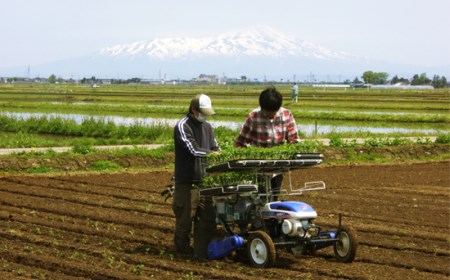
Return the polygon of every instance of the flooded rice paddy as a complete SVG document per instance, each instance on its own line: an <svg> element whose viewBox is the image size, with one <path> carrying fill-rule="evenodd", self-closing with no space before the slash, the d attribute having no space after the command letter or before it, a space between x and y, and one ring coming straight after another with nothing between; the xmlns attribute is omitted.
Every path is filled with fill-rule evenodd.
<svg viewBox="0 0 450 280"><path fill-rule="evenodd" d="M299 131L308 136L319 134L325 134L333 132L360 132L381 133L385 134L394 133L415 133L427 135L432 134L446 133L450 132L449 126L445 124L431 124L429 123L419 124L383 122L357 122L325 120L316 121L297 119L296 120ZM71 113L50 113L28 112L3 112L2 114L9 117L19 119L39 118L43 117L52 118L60 118L74 121L80 124L83 120L92 118L95 120L107 122L111 122L117 125L136 125L136 124L148 126L174 126L179 118L142 117L130 116L108 115L77 114ZM213 127L225 127L229 129L236 130L240 129L246 117L242 117L241 120L219 120L211 119L210 121Z"/></svg>

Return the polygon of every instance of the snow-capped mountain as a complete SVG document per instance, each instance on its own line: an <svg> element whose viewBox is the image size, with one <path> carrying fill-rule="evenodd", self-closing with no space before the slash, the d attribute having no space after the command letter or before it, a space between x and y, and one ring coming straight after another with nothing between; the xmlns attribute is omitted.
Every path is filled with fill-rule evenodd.
<svg viewBox="0 0 450 280"><path fill-rule="evenodd" d="M156 77L162 73L167 74L167 78L189 78L196 77L200 74L207 74L226 75L230 77L237 77L244 75L252 77L276 79L291 77L296 74L305 75L312 73L319 74L354 75L364 68L356 67L367 63L367 59L343 52L328 49L313 43L287 36L281 32L266 26L257 26L210 37L196 38L185 37L181 38L157 38L147 41L140 41L127 44L121 44L103 48L90 57L91 61L95 63L96 67L136 76L151 76Z"/></svg>
<svg viewBox="0 0 450 280"><path fill-rule="evenodd" d="M108 47L99 51L99 55L115 57L123 57L146 56L152 59L160 59L164 60L186 58L212 56L220 56L232 58L238 58L244 56L254 57L261 56L273 58L300 57L327 60L357 60L362 58L343 52L330 50L309 42L291 38L276 30L266 26L258 26L233 32L225 33L214 37L196 38L158 38L148 41L142 41Z"/></svg>
<svg viewBox="0 0 450 280"><path fill-rule="evenodd" d="M135 77L155 79L159 78L176 79L191 79L201 74L205 74L232 77L239 77L244 75L251 79L286 80L296 77L299 81L311 80L326 81L341 81L361 76L366 70L387 72L392 76L396 75L410 77L414 74L426 72L428 73L447 74L450 67L446 66L438 69L428 69L422 66L396 65L385 62L377 62L340 51L331 50L313 43L290 37L277 30L264 26L263 25L203 38L160 38L106 47L89 55L82 57L40 65L32 65L32 75L44 77L54 74L63 77L75 77L128 78ZM10 75L18 75L13 73L23 73L23 67L9 70Z"/></svg>

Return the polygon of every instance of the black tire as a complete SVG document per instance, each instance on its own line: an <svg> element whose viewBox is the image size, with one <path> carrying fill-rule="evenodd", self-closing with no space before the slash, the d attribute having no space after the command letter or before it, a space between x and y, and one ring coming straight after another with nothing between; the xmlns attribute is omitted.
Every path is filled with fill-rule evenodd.
<svg viewBox="0 0 450 280"><path fill-rule="evenodd" d="M339 234L336 238L340 239L334 243L334 248L335 258L340 262L346 263L350 263L354 261L356 255L358 244L356 232L352 227L342 226Z"/></svg>
<svg viewBox="0 0 450 280"><path fill-rule="evenodd" d="M254 266L259 267L270 267L274 265L276 257L276 252L275 247L272 240L268 234L262 231L255 231L250 234L247 241L247 251L248 257L250 261Z"/></svg>

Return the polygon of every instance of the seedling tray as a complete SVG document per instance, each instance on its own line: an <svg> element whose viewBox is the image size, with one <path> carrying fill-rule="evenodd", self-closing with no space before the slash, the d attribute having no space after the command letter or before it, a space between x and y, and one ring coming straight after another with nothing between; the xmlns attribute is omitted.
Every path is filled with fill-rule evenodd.
<svg viewBox="0 0 450 280"><path fill-rule="evenodd" d="M210 173L218 172L237 171L246 171L269 172L303 168L310 167L322 163L322 158L305 158L282 160L263 160L247 159L235 160L226 162L212 166L207 168L206 171Z"/></svg>

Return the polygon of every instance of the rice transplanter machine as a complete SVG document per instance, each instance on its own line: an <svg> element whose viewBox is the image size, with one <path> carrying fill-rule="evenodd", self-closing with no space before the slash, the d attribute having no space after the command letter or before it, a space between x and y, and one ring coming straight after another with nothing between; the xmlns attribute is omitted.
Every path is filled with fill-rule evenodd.
<svg viewBox="0 0 450 280"><path fill-rule="evenodd" d="M321 181L305 183L303 187L298 189L292 189L291 170L310 167L320 164L323 160L323 155L314 153L299 153L293 159L283 160L234 160L206 168L208 173L223 172L250 172L254 174L254 180L237 184L210 188L200 190L200 196L211 196L215 204L216 212L216 220L222 231L221 237L214 240L208 245L208 258L213 259L223 258L233 252L246 252L248 258L253 265L259 267L269 267L275 264L277 251L281 249L286 249L296 256L312 254L317 250L327 247L333 246L335 258L339 261L347 263L352 262L355 258L358 245L356 233L352 227L342 225L342 217L339 213L338 225L337 229L324 231L320 226L314 224L317 214L313 207L304 202L292 200L277 200L278 196L289 196L300 195L306 191L320 190L325 189L325 183ZM272 179L286 173L288 174L289 189L274 189L271 184Z"/></svg>

